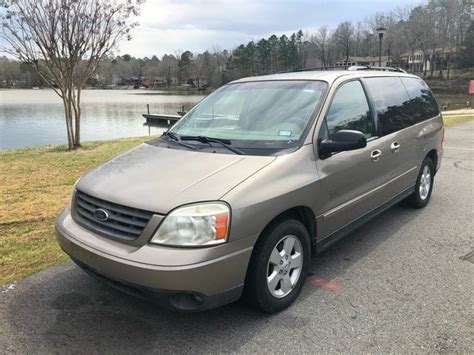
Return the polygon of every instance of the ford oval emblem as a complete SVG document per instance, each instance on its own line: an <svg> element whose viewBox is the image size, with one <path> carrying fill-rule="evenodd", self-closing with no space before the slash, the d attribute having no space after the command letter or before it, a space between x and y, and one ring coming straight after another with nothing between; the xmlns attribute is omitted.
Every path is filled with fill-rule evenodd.
<svg viewBox="0 0 474 355"><path fill-rule="evenodd" d="M96 219L103 222L108 220L109 218L109 214L106 210L99 208L100 209L96 209L93 214Z"/></svg>

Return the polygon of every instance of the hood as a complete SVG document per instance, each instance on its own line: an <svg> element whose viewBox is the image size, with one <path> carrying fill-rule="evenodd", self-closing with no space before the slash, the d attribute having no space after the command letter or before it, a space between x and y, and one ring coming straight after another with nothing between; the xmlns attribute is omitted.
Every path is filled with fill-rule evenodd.
<svg viewBox="0 0 474 355"><path fill-rule="evenodd" d="M147 144L140 145L96 167L81 178L76 186L78 190L104 200L136 208L163 214L181 205L196 202L218 200L231 189L273 161L276 157L262 156L248 156L229 154L222 154L163 148Z"/></svg>

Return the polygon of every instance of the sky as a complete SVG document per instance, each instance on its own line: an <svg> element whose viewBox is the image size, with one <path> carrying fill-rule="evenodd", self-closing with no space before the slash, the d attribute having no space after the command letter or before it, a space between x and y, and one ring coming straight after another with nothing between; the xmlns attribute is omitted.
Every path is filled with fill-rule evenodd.
<svg viewBox="0 0 474 355"><path fill-rule="evenodd" d="M400 6L419 5L422 0L253 0L147 0L138 19L140 26L133 30L132 41L121 43L118 54L128 54L138 57L157 55L159 57L166 53L173 54L188 50L195 52L217 49L231 49L240 44L268 36L274 33L280 35L284 33L290 34L300 29L311 32L323 25L334 28L341 22L350 20L354 23L378 12L392 10Z"/></svg>

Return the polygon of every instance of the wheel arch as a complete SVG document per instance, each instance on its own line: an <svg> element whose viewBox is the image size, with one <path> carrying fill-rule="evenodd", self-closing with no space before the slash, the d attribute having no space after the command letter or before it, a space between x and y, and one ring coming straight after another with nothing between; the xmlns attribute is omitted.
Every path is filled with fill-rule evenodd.
<svg viewBox="0 0 474 355"><path fill-rule="evenodd" d="M304 225L307 230L310 237L311 247L311 252L314 253L316 249L316 233L317 233L315 216L311 208L304 206L296 206L288 209L282 212L273 218L264 228L260 234L259 239L265 232L271 228L277 223L284 219L292 218L298 220Z"/></svg>
<svg viewBox="0 0 474 355"><path fill-rule="evenodd" d="M432 149L426 154L425 159L428 158L429 158L432 160L435 170L434 174L436 174L436 170L438 165L438 154L436 149Z"/></svg>

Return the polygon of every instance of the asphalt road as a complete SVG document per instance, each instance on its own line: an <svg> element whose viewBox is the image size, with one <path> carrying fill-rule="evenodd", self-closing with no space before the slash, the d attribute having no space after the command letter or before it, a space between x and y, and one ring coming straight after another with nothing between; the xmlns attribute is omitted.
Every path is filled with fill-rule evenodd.
<svg viewBox="0 0 474 355"><path fill-rule="evenodd" d="M474 260L473 243L474 121L446 130L445 152L442 168L436 178L431 203L424 210L414 210L401 206L395 206L313 260L312 273L298 301L293 306L277 315L269 316L254 311L241 302L208 312L196 314L179 314L166 311L108 288L89 278L70 262L50 268L12 284L3 286L0 308L0 353L111 353L188 352L196 353L219 352L285 353L306 352L472 352L474 348L473 328Z"/></svg>

